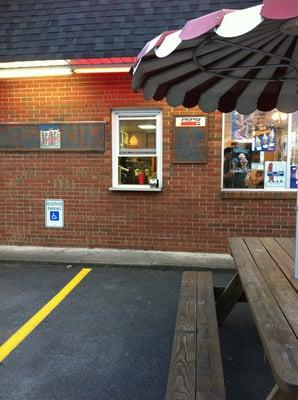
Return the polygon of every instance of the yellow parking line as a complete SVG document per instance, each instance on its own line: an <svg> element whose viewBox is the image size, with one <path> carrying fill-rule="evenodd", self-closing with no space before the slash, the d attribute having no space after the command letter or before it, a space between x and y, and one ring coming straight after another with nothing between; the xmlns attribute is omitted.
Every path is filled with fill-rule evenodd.
<svg viewBox="0 0 298 400"><path fill-rule="evenodd" d="M60 291L44 306L34 315L19 329L0 347L0 362L2 362L23 340L45 319L64 299L86 276L91 270L90 268L84 268Z"/></svg>

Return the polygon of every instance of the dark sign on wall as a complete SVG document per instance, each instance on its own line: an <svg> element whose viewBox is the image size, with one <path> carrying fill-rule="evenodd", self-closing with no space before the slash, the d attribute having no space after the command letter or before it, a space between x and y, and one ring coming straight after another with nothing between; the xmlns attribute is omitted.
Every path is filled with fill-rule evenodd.
<svg viewBox="0 0 298 400"><path fill-rule="evenodd" d="M174 145L174 163L207 163L207 144L206 121L206 117L201 116L199 117L176 117L175 120Z"/></svg>
<svg viewBox="0 0 298 400"><path fill-rule="evenodd" d="M23 124L0 124L0 151L45 151L49 150L54 151L87 151L104 152L105 148L105 122L75 122L69 123L59 122L55 123L39 124L40 123Z"/></svg>

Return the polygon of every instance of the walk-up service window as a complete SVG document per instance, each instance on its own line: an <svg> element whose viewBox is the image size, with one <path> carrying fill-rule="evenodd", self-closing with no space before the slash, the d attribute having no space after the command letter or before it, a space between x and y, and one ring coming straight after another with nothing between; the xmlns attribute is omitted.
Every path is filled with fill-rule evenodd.
<svg viewBox="0 0 298 400"><path fill-rule="evenodd" d="M159 190L162 186L162 116L160 110L117 110L112 113L113 176L113 184L111 189L134 190Z"/></svg>
<svg viewBox="0 0 298 400"><path fill-rule="evenodd" d="M277 190L297 190L298 184L298 112L288 115L275 110L269 112L263 112L257 111L248 115L240 115L235 111L229 114L224 114L223 131L223 189L238 189L254 190L256 189L268 191Z"/></svg>

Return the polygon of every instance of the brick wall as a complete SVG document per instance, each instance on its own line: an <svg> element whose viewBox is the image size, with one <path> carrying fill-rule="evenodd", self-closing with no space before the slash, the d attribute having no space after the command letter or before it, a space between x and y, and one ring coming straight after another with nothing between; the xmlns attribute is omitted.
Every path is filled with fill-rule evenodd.
<svg viewBox="0 0 298 400"><path fill-rule="evenodd" d="M197 108L189 110L169 108L165 103L145 102L141 95L132 93L130 89L130 78L125 74L115 74L95 75L91 74L51 79L45 78L0 81L0 122L40 122L102 120L106 121L106 150L104 154L87 153L21 152L2 152L0 160L0 244L19 245L101 247L212 252L227 252L227 240L228 236L243 235L293 236L295 223L294 214L294 194L254 193L221 194L220 188L221 126L221 114L213 113L208 116L208 164L172 164L173 115L199 113ZM164 115L164 142L163 191L158 193L122 192L112 192L107 189L111 186L111 109L121 107L162 107ZM65 227L61 229L44 228L44 200L49 198L65 199Z"/></svg>

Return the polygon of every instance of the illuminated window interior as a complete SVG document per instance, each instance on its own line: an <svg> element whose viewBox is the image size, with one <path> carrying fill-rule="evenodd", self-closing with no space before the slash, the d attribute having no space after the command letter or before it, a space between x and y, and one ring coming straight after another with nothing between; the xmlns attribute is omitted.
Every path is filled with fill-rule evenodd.
<svg viewBox="0 0 298 400"><path fill-rule="evenodd" d="M289 116L276 110L269 112L262 112L258 111L248 115L240 115L235 111L229 114L225 114L224 132L223 189L249 189L272 190L280 190L297 189L298 178L296 179L298 168L297 117L298 113Z"/></svg>

